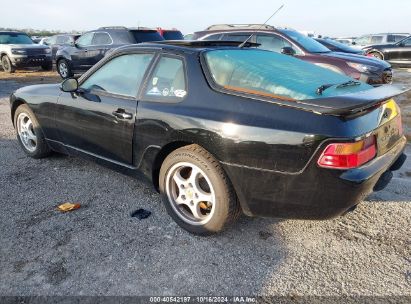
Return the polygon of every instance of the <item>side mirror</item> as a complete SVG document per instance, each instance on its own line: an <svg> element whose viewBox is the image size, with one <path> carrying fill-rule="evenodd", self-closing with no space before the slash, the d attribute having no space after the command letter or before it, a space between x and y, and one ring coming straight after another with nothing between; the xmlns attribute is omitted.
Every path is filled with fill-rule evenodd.
<svg viewBox="0 0 411 304"><path fill-rule="evenodd" d="M288 55L293 56L297 53L296 52L292 47L284 47L281 49L281 53L285 55Z"/></svg>
<svg viewBox="0 0 411 304"><path fill-rule="evenodd" d="M70 78L66 79L62 82L60 87L62 91L67 92L74 92L78 90L78 88L79 88L77 79L73 78Z"/></svg>
<svg viewBox="0 0 411 304"><path fill-rule="evenodd" d="M356 45L356 42L354 41L353 40L352 45Z"/></svg>
<svg viewBox="0 0 411 304"><path fill-rule="evenodd" d="M406 45L402 42L401 42L397 45L400 47L404 47Z"/></svg>

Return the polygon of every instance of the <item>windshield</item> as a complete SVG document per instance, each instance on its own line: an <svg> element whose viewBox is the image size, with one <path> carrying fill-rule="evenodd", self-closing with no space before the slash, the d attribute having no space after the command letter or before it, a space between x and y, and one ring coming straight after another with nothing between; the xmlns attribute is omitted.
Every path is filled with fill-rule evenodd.
<svg viewBox="0 0 411 304"><path fill-rule="evenodd" d="M132 30L131 32L135 39L137 43L144 42L157 41L161 41L165 39L156 31L154 30L138 30L136 31Z"/></svg>
<svg viewBox="0 0 411 304"><path fill-rule="evenodd" d="M298 43L307 51L313 53L326 53L331 51L328 48L324 46L320 43L315 40L296 31L292 30L278 30L282 33L286 35Z"/></svg>
<svg viewBox="0 0 411 304"><path fill-rule="evenodd" d="M164 31L163 34L164 39L167 40L184 40L184 37L180 31Z"/></svg>
<svg viewBox="0 0 411 304"><path fill-rule="evenodd" d="M34 43L30 38L30 37L25 34L15 33L9 33L7 34L0 34L0 44L34 44Z"/></svg>
<svg viewBox="0 0 411 304"><path fill-rule="evenodd" d="M290 56L268 51L252 49L225 49L219 50L207 51L204 56L209 71L213 80L218 86L227 90L235 91L254 95L285 100L301 100L321 98L346 94L370 89L374 87L364 83L354 86L341 87L333 86L324 91L321 96L316 93L319 87L326 84L341 84L353 80L352 78L312 64Z"/></svg>

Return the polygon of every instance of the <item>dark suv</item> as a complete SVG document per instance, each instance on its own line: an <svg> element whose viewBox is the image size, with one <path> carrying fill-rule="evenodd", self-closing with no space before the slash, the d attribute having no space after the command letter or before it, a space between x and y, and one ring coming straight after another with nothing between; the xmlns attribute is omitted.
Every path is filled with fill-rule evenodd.
<svg viewBox="0 0 411 304"><path fill-rule="evenodd" d="M63 47L74 45L75 41L82 35L80 34L57 34L59 35L55 35L48 38L44 41L44 44L50 47L52 52L52 57L54 61L56 58L56 54L58 50L59 49Z"/></svg>
<svg viewBox="0 0 411 304"><path fill-rule="evenodd" d="M373 85L383 84L392 82L392 72L391 65L384 61L364 56L337 52L333 52L329 49L313 39L302 34L294 30L285 28L278 28L268 25L250 24L252 25L241 25L223 24L211 26L204 31L194 33L193 39L198 40L211 40L242 41L246 40L252 33L256 34L248 41L260 44L259 48L295 56L301 59L346 75Z"/></svg>
<svg viewBox="0 0 411 304"><path fill-rule="evenodd" d="M160 27L158 27L157 30L159 33L164 39L165 40L184 40L184 37L180 30L174 28L170 30L171 29L164 29Z"/></svg>
<svg viewBox="0 0 411 304"><path fill-rule="evenodd" d="M146 28L108 27L103 27L96 30L87 32L82 35L70 46L59 49L56 54L56 62L57 70L62 78L67 78L72 76L76 73L82 73L86 71L103 58L108 51L116 48L122 45L154 41L161 41L165 39L155 30Z"/></svg>

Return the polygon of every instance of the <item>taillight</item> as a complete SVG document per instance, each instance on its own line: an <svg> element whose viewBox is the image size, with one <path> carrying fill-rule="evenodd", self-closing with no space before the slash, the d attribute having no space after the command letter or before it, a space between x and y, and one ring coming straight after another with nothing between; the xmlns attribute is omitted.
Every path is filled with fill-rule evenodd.
<svg viewBox="0 0 411 304"><path fill-rule="evenodd" d="M355 168L360 166L374 158L376 154L377 150L376 145L375 136L370 136L370 137L356 142L348 143L333 143L328 145L323 152L320 157L318 161L318 165L325 168L346 169Z"/></svg>

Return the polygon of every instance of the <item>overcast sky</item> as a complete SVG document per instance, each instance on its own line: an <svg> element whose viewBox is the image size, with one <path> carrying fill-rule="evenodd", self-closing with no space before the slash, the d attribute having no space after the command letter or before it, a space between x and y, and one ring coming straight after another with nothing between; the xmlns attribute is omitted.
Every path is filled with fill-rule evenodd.
<svg viewBox="0 0 411 304"><path fill-rule="evenodd" d="M347 36L381 32L411 32L411 0L286 0L282 1L268 0L174 0L170 1L162 0L90 0L0 0L2 11L0 19L0 27L45 29L64 30L91 30L101 26L116 25L179 28L184 34L203 29L212 24L221 23L262 23L282 4L286 5L269 23L273 25L286 26L301 30L311 30L318 34L333 36Z"/></svg>

